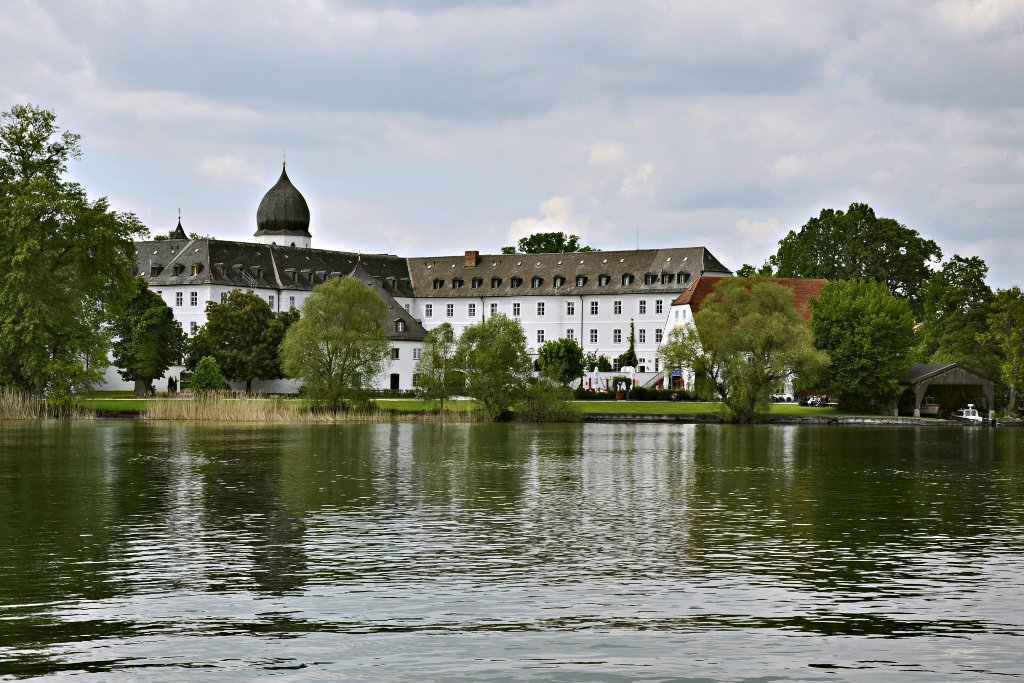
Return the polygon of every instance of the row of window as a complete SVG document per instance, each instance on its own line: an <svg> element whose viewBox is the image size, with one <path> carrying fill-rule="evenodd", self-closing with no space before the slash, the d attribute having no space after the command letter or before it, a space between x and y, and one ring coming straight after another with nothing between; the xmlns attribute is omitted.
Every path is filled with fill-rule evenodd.
<svg viewBox="0 0 1024 683"><path fill-rule="evenodd" d="M689 277L688 273L681 271L675 273L646 273L644 279L644 285L663 284L685 284ZM557 275L552 278L552 288L558 289L565 286L566 277ZM509 288L515 289L523 286L524 278L514 276L509 279ZM597 281L600 288L610 285L612 277L606 274L600 274ZM459 289L465 287L465 279L456 277L450 281L450 288ZM625 286L632 285L635 279L633 274L628 273L621 275L621 284ZM540 276L533 276L530 280L530 286L535 289L543 286L544 278ZM589 280L589 276L583 275L577 275L575 279L575 287L584 287ZM445 288L446 280L442 278L434 278L432 286L435 291ZM471 288L475 289L483 287L484 279L480 277L473 277L470 282ZM500 288L503 283L503 278L495 276L490 279L490 285L492 289Z"/></svg>
<svg viewBox="0 0 1024 683"><path fill-rule="evenodd" d="M536 302L536 314L539 318L546 315L546 302ZM616 299L613 303L613 315L621 315L623 310L622 301ZM445 305L445 317L453 318L455 314L455 306L452 302ZM575 301L566 301L566 316L575 316ZM589 307L590 315L595 316L599 315L599 301L591 301ZM655 314L664 314L664 301L659 299L654 302ZM511 310L513 317L521 317L521 303L513 302ZM424 318L432 318L434 305L427 302L424 306ZM475 303L467 303L467 317L476 317L477 309ZM647 314L647 300L639 300L638 305L638 314L643 315ZM498 313L498 303L492 302L490 306L490 315Z"/></svg>
<svg viewBox="0 0 1024 683"><path fill-rule="evenodd" d="M623 329L612 329L612 344L623 344ZM594 328L590 328L588 337L590 345L599 343L599 331ZM642 328L637 330L637 343L642 344L647 344L647 330ZM536 340L538 344L544 343L546 338L545 330L539 329L536 333ZM660 344L663 339L663 330L659 328L655 329L654 340L656 344ZM571 328L567 328L564 336L568 339L575 339L575 330Z"/></svg>

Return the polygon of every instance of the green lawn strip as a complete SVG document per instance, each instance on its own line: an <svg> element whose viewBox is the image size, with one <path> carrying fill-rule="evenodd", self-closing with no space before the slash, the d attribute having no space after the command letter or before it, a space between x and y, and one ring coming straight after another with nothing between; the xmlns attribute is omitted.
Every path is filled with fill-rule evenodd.
<svg viewBox="0 0 1024 683"><path fill-rule="evenodd" d="M148 407L149 403L149 399L128 398L80 398L77 402L80 407L89 410L109 412L135 412L140 413L145 411Z"/></svg>
<svg viewBox="0 0 1024 683"><path fill-rule="evenodd" d="M382 410L401 412L430 412L439 410L439 402L435 401L412 399L375 399L374 403ZM477 402L473 400L450 400L445 402L445 411L456 412L474 412L480 409Z"/></svg>

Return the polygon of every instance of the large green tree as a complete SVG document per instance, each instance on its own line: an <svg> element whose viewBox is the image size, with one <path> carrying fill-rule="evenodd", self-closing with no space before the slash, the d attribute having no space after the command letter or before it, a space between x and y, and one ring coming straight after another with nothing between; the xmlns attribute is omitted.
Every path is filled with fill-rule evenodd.
<svg viewBox="0 0 1024 683"><path fill-rule="evenodd" d="M306 393L315 402L335 413L349 403L365 403L367 390L382 372L391 352L391 345L385 330L385 320L388 314L388 305L372 288L353 277L331 278L316 287L302 305L300 320L291 326L286 335L281 350L286 374L302 381Z"/></svg>
<svg viewBox="0 0 1024 683"><path fill-rule="evenodd" d="M532 371L532 366L527 349L525 333L520 323L502 314L495 314L478 324L465 329L459 339L457 354L458 363L465 373L467 394L480 402L490 419L501 419L520 400L528 386Z"/></svg>
<svg viewBox="0 0 1024 683"><path fill-rule="evenodd" d="M795 309L792 290L765 277L753 275L748 277L721 280L693 317L693 325L674 328L659 352L666 367L690 367L696 378L695 389L707 398L720 397L726 419L745 422L759 419L768 413L771 394L779 389L791 375L814 373L825 361L824 355L814 349L808 324Z"/></svg>
<svg viewBox="0 0 1024 683"><path fill-rule="evenodd" d="M213 356L223 374L232 381L245 382L247 394L251 392L252 381L278 379L284 376L279 354L279 349L288 328L297 318L297 311L285 311L275 314L266 301L251 291L231 290L223 303L209 301L206 305L207 321L190 341L186 365L192 370L204 356Z"/></svg>
<svg viewBox="0 0 1024 683"><path fill-rule="evenodd" d="M880 282L860 280L837 280L829 283L822 289L820 298L811 302L812 319L811 323L815 346L828 354L831 363L820 374L821 386L831 395L836 395L841 406L852 409L865 409L872 400L895 397L902 389L897 378L911 366L914 341L914 319L908 302L891 294L886 286Z"/></svg>
<svg viewBox="0 0 1024 683"><path fill-rule="evenodd" d="M563 338L549 340L543 343L539 349L537 361L540 374L553 380L565 386L574 380L581 378L585 369L583 348L573 339Z"/></svg>
<svg viewBox="0 0 1024 683"><path fill-rule="evenodd" d="M1009 289L997 291L992 302L987 331L979 335L979 342L988 345L999 353L1001 360L1001 380L1009 389L1009 398L1006 409L1007 416L1016 414L1017 396L1024 387L1024 293L1015 286Z"/></svg>
<svg viewBox="0 0 1024 683"><path fill-rule="evenodd" d="M122 379L135 382L134 393L138 396L145 396L152 380L162 376L170 366L178 362L184 350L185 336L171 309L158 294L149 289L143 277L135 277L130 284L130 297L120 308L112 323L111 329L115 336L112 349L114 362Z"/></svg>
<svg viewBox="0 0 1024 683"><path fill-rule="evenodd" d="M424 342L415 370L415 385L422 390L425 398L438 401L443 415L445 400L462 391L464 384L464 377L456 362L457 343L454 330L450 323L445 322L429 332Z"/></svg>
<svg viewBox="0 0 1024 683"><path fill-rule="evenodd" d="M985 281L989 269L980 257L967 258L955 255L928 279L922 291L923 314L917 334L918 346L917 357L926 362L960 362L986 376L995 377L999 374L999 355L985 344L979 343L978 336L987 331L993 293Z"/></svg>
<svg viewBox="0 0 1024 683"><path fill-rule="evenodd" d="M581 246L579 236L560 232L545 232L543 233L536 233L518 240L517 247L507 246L502 248L502 254L527 253L562 253L591 252L596 250L588 246Z"/></svg>
<svg viewBox="0 0 1024 683"><path fill-rule="evenodd" d="M66 179L68 161L81 157L78 135L59 129L54 112L29 105L17 105L0 114L0 385L63 399L101 379L110 346L108 324L117 305L127 296L135 258L134 239L147 232L133 214L113 212L104 197L91 202L81 186Z"/></svg>
<svg viewBox="0 0 1024 683"><path fill-rule="evenodd" d="M910 300L913 309L920 314L919 293L931 275L931 265L941 259L941 251L935 242L921 237L918 232L890 218L878 217L869 205L853 202L846 211L823 209L818 216L809 219L799 231L791 231L780 241L778 251L767 261L779 277L825 278L831 280L873 280L884 283L893 295Z"/></svg>

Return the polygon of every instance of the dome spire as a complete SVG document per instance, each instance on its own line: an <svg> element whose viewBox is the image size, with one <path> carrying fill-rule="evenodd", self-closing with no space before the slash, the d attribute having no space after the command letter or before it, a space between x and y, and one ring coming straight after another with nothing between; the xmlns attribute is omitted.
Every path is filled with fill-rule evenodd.
<svg viewBox="0 0 1024 683"><path fill-rule="evenodd" d="M286 159L283 155L281 174L277 182L262 198L257 211L257 230L255 234L257 242L309 247L311 238L309 231L310 215L308 206L304 198L291 182L286 171Z"/></svg>
<svg viewBox="0 0 1024 683"><path fill-rule="evenodd" d="M172 232L169 239L180 240L187 240L188 236L183 229L181 222L181 210L179 206L178 213L178 220L176 228Z"/></svg>

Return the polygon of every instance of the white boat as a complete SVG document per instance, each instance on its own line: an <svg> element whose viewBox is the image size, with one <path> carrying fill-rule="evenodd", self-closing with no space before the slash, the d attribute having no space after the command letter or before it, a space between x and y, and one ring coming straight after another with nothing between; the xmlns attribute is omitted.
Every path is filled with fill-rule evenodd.
<svg viewBox="0 0 1024 683"><path fill-rule="evenodd" d="M950 416L950 419L970 424L983 425L986 421L978 410L974 408L974 404L968 404L968 407L955 410Z"/></svg>
<svg viewBox="0 0 1024 683"><path fill-rule="evenodd" d="M937 417L939 412L940 406L933 397L929 396L920 404L919 413L921 417Z"/></svg>

